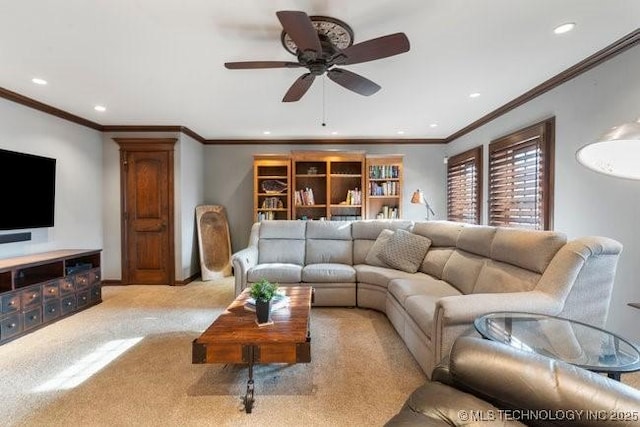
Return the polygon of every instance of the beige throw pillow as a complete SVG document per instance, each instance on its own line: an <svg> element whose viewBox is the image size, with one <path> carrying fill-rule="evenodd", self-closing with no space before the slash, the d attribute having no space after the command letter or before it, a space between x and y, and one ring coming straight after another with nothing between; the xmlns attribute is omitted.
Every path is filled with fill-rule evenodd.
<svg viewBox="0 0 640 427"><path fill-rule="evenodd" d="M400 229L398 229L388 240L384 245L378 257L388 265L396 269L411 273L417 272L422 263L431 244L431 240L425 237Z"/></svg>
<svg viewBox="0 0 640 427"><path fill-rule="evenodd" d="M379 234L376 240L372 246L369 250L365 259L365 262L367 265L383 267L389 267L378 257L382 249L391 236L393 236L394 232L388 229L383 229Z"/></svg>

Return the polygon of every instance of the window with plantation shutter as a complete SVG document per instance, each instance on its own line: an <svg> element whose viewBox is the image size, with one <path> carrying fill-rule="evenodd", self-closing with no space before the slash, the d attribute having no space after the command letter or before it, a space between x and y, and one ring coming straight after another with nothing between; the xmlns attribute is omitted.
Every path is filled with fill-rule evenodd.
<svg viewBox="0 0 640 427"><path fill-rule="evenodd" d="M479 224L480 220L482 181L482 145L472 149L451 157L448 161L447 166L447 214L448 220L475 224Z"/></svg>
<svg viewBox="0 0 640 427"><path fill-rule="evenodd" d="M489 143L489 225L515 227L539 230L547 230L552 229L554 130L555 122L552 118Z"/></svg>

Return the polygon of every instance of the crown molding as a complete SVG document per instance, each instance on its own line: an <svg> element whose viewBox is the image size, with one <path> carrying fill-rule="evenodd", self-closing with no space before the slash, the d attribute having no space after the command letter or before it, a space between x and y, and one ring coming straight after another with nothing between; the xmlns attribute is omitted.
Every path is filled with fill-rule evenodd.
<svg viewBox="0 0 640 427"><path fill-rule="evenodd" d="M405 138L391 139L387 138L349 139L206 139L186 126L126 125L103 125L80 117L4 88L0 87L0 97L83 126L103 132L180 132L206 145L268 145L277 144L292 145L357 144L446 144L472 131L570 80L603 63L640 43L640 28L639 28L585 59L528 91L516 98L445 138L439 139L411 139Z"/></svg>
<svg viewBox="0 0 640 427"><path fill-rule="evenodd" d="M584 73L592 68L605 62L626 50L640 44L640 29L637 29L608 46L528 91L511 101L463 128L446 138L446 144L470 132L520 106L574 78Z"/></svg>

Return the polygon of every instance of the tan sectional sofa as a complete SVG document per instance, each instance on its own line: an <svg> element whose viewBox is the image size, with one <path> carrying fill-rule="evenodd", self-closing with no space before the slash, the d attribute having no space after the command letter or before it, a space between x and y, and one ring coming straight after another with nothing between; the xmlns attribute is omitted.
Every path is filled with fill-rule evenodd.
<svg viewBox="0 0 640 427"><path fill-rule="evenodd" d="M252 283L264 278L282 285L304 284L315 287L315 306L353 306L378 310L384 312L426 374L447 354L457 336L473 332L472 322L477 316L494 311L521 311L562 316L602 327L606 319L618 258L623 246L618 241L603 237L584 237L569 241L563 233L549 231L536 231L464 224L444 221L362 220L350 222L328 221L264 221L253 225L248 247L232 255L236 295Z"/></svg>

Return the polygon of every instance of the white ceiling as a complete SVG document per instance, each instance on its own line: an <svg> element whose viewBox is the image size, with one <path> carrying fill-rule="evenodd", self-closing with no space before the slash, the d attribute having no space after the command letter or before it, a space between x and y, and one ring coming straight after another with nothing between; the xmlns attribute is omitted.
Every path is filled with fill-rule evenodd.
<svg viewBox="0 0 640 427"><path fill-rule="evenodd" d="M172 125L188 127L206 139L385 138L445 138L450 135L638 28L640 13L640 0L296 0L284 1L243 0L225 1L202 0L0 0L0 86L102 125ZM281 27L274 12L280 10L301 10L310 15L325 15L343 20L353 28L356 43L396 32L404 32L411 42L411 51L397 56L345 67L378 83L383 89L369 98L358 95L320 77L299 103L281 103L286 90L305 69L228 70L222 65L228 61L263 60L296 61L280 44ZM553 27L566 22L576 22L575 31L562 35L553 35ZM34 76L48 80L47 86L37 86L30 81ZM96 103L108 107L104 113L93 111ZM480 98L469 98L471 92L481 92Z"/></svg>

